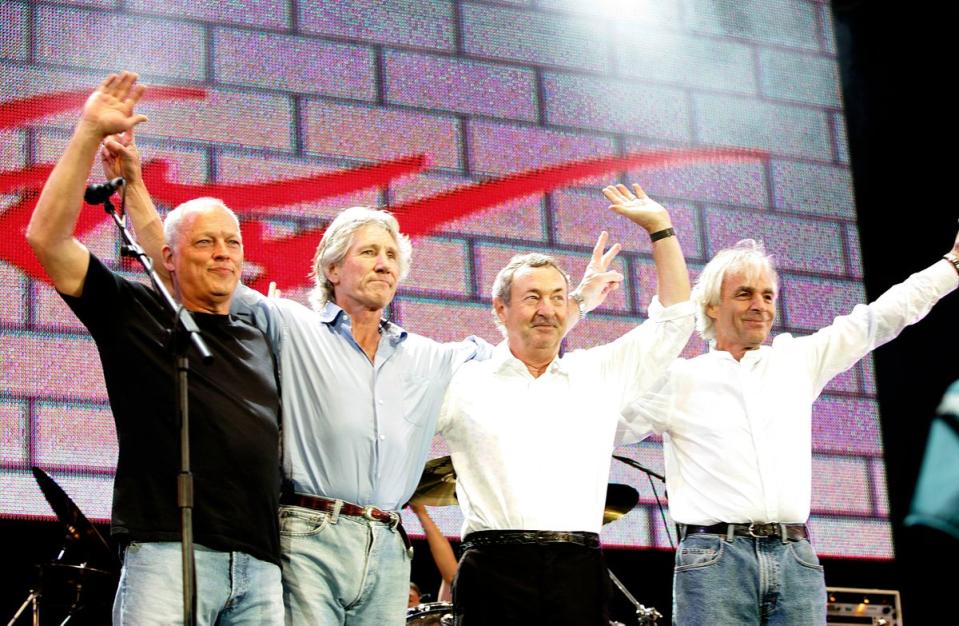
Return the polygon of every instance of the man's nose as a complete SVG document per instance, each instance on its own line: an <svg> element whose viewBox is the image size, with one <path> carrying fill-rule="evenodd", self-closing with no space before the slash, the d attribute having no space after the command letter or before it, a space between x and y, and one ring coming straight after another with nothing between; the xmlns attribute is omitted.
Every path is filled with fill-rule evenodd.
<svg viewBox="0 0 959 626"><path fill-rule="evenodd" d="M218 239L214 241L214 257L220 258L227 257L229 252L229 248L226 242Z"/></svg>

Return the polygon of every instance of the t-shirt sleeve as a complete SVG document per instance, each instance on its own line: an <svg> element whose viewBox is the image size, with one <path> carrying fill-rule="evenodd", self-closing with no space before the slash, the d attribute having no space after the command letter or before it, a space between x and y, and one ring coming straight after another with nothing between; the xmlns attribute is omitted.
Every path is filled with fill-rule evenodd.
<svg viewBox="0 0 959 626"><path fill-rule="evenodd" d="M126 281L107 268L95 255L91 254L89 263L81 295L75 297L58 292L61 297L91 333L94 337L103 330L105 326L111 322L111 314L119 310L117 305Z"/></svg>

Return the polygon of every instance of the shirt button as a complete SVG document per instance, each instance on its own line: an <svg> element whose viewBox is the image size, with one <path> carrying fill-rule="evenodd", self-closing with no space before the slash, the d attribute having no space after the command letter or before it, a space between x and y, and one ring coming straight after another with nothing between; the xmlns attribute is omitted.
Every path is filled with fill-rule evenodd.
<svg viewBox="0 0 959 626"><path fill-rule="evenodd" d="M381 441L384 440L385 440L385 435L380 435L379 438Z"/></svg>

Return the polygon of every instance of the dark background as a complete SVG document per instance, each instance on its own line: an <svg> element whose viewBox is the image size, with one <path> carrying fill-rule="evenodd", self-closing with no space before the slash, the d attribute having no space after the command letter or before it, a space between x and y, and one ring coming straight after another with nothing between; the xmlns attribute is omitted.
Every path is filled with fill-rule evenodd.
<svg viewBox="0 0 959 626"><path fill-rule="evenodd" d="M870 301L914 271L926 267L951 248L957 231L955 151L959 137L953 83L956 79L955 26L958 9L944 3L899 4L890 2L837 0L833 2L867 291ZM953 295L938 305L921 324L907 329L898 340L876 351L877 377L897 559L893 561L825 560L827 585L901 590L905 623L912 625L957 623L955 562L959 551L956 540L922 529L905 529L902 523L910 504L932 418L945 389L959 377L959 298ZM0 569L0 624L5 624L28 593L34 564L55 558L64 534L57 523L0 519ZM642 603L657 608L669 618L672 554L658 551L610 551L607 556L610 567ZM439 581L425 542L418 542L413 577L428 592L435 593ZM612 605L613 617L630 625L632 613L622 596L616 591ZM54 617L52 608L44 621Z"/></svg>

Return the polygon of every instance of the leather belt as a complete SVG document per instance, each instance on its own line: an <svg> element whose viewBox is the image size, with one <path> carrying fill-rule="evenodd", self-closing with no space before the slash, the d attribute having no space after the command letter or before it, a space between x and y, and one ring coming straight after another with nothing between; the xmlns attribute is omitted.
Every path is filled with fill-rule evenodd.
<svg viewBox="0 0 959 626"><path fill-rule="evenodd" d="M314 496L299 494L286 494L281 497L281 504L307 508L318 511L363 518L372 521L381 522L390 525L392 529L399 526L401 519L399 513L392 511L385 511L372 506L361 506L341 500L337 500Z"/></svg>
<svg viewBox="0 0 959 626"><path fill-rule="evenodd" d="M808 531L805 524L793 523L789 524L775 523L739 523L733 524L720 523L709 526L691 525L680 525L681 538L693 533L743 536L755 538L773 537L793 541L808 539Z"/></svg>
<svg viewBox="0 0 959 626"><path fill-rule="evenodd" d="M600 548L600 541L597 533L587 532L528 531L518 530L490 530L470 533L464 537L461 545L464 551L470 548L475 547L494 545L544 545L558 543L569 543L589 548Z"/></svg>

